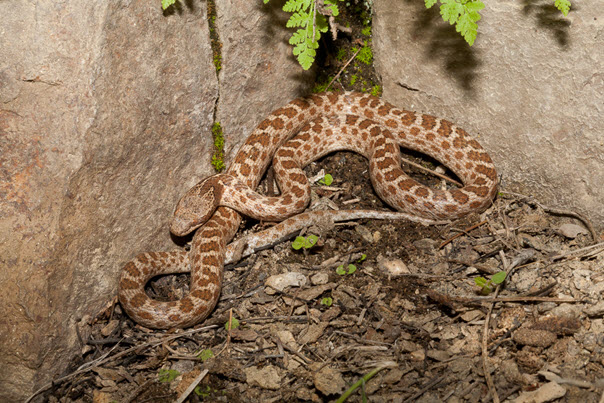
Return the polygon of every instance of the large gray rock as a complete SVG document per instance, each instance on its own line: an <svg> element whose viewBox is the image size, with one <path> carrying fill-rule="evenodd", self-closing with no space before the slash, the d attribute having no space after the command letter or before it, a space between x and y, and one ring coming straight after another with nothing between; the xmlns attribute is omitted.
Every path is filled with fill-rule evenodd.
<svg viewBox="0 0 604 403"><path fill-rule="evenodd" d="M573 2L575 6L567 18L554 8L552 0L486 2L479 25L479 36L471 49L454 29L441 19L437 7L427 12L423 1L375 0L374 43L376 66L383 79L384 98L399 106L437 115L454 121L476 136L491 154L502 177L505 188L531 195L546 204L573 209L587 214L600 228L604 227L604 144L602 140L604 124L604 51L602 45L604 38L604 2L597 0Z"/></svg>
<svg viewBox="0 0 604 403"><path fill-rule="evenodd" d="M226 3L217 18L224 45L222 79L218 82L212 60L204 2L186 1L170 12L162 12L159 1L140 0L117 2L57 2L50 0L0 2L1 25L0 48L0 257L0 286L3 291L0 302L0 401L18 401L62 371L81 347L74 328L82 316L95 314L115 297L119 272L124 263L142 251L175 249L167 227L176 201L190 185L211 173L210 160L212 152L211 127L215 112L227 135L227 157L267 112L306 91L305 79L291 80L300 70L284 45L287 33L282 25L273 26L270 19L280 14L272 7L262 7L253 2Z"/></svg>

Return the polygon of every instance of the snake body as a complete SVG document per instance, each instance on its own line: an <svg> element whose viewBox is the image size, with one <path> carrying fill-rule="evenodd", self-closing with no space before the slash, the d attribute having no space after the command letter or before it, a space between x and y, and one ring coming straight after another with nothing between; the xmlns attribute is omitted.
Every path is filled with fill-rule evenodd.
<svg viewBox="0 0 604 403"><path fill-rule="evenodd" d="M497 174L491 159L484 149L462 129L447 120L399 109L376 97L360 93L346 92L342 93L326 93L297 99L271 113L252 133L242 146L225 174L215 175L202 181L187 192L177 205L170 230L176 235L183 235L196 229L189 252L180 251L143 253L124 266L119 284L119 300L130 317L143 326L161 329L192 326L206 318L211 312L219 298L222 281L222 270L229 250L229 260L237 253L249 254L258 243L281 236L284 232L307 224L310 216L306 213L292 217L270 232L228 249L227 244L234 237L241 220L241 213L255 218L272 221L282 220L305 209L310 196L308 180L301 169L307 164L333 151L352 150L368 158L371 181L378 195L401 213L389 213L428 224L439 220L459 218L471 212L484 210L491 202L497 191ZM427 154L448 167L460 178L465 186L446 190L432 189L413 180L402 171L399 146ZM152 299L144 293L144 286L153 276L191 271L190 293L178 301L163 302ZM263 196L254 191L272 159L281 195L276 197ZM320 212L314 216L329 216L334 221L364 217L386 218L373 211Z"/></svg>

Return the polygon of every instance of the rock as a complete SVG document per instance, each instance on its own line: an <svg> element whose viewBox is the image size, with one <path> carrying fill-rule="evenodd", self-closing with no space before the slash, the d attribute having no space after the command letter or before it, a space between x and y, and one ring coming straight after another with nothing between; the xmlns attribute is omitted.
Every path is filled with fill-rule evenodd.
<svg viewBox="0 0 604 403"><path fill-rule="evenodd" d="M571 239L576 238L580 234L589 234L589 231L583 227L575 224L567 223L559 226L556 230L559 234Z"/></svg>
<svg viewBox="0 0 604 403"><path fill-rule="evenodd" d="M386 275L395 277L411 273L407 266L402 260L398 259L390 259L384 258L380 256L377 260L378 266L380 269L384 271Z"/></svg>
<svg viewBox="0 0 604 403"><path fill-rule="evenodd" d="M266 287L265 292L270 295L271 295L277 292L280 292L289 287L298 287L306 285L307 281L306 276L301 273L295 272L288 272L280 274L271 276L264 282Z"/></svg>
<svg viewBox="0 0 604 403"><path fill-rule="evenodd" d="M322 285L326 284L329 280L329 274L324 271L320 271L310 277L311 284L316 285Z"/></svg>
<svg viewBox="0 0 604 403"><path fill-rule="evenodd" d="M282 375L281 374L282 370L272 365L269 365L260 369L257 367L249 367L242 369L245 374L247 383L253 386L258 386L265 389L278 390L281 386Z"/></svg>
<svg viewBox="0 0 604 403"><path fill-rule="evenodd" d="M346 384L340 371L337 370L328 366L324 366L322 369L314 373L313 377L313 381L315 386L319 391L325 395L329 395L338 394L342 392L345 388Z"/></svg>
<svg viewBox="0 0 604 403"><path fill-rule="evenodd" d="M560 385L554 382L549 382L536 390L528 392L522 392L519 397L511 401L514 403L536 403L549 402L563 397L566 393L566 389Z"/></svg>
<svg viewBox="0 0 604 403"><path fill-rule="evenodd" d="M512 339L517 343L522 345L526 345L538 347L547 347L551 345L555 342L557 338L555 334L546 330L542 330L522 328L517 330L513 333Z"/></svg>

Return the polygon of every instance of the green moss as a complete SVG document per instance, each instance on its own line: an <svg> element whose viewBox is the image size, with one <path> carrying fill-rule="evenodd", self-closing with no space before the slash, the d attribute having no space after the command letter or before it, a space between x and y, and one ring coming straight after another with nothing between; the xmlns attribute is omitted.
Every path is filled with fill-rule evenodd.
<svg viewBox="0 0 604 403"><path fill-rule="evenodd" d="M327 86L328 86L332 79L332 77L327 77L325 81L317 83L315 85L312 90L312 93L319 93L324 92L327 90Z"/></svg>
<svg viewBox="0 0 604 403"><path fill-rule="evenodd" d="M359 53L358 53L356 58L361 62L367 65L371 65L373 61L373 54L371 48L368 44L368 41L365 41L363 46L361 48Z"/></svg>
<svg viewBox="0 0 604 403"><path fill-rule="evenodd" d="M347 54L346 49L342 48L339 48L335 57L337 61L343 61Z"/></svg>
<svg viewBox="0 0 604 403"><path fill-rule="evenodd" d="M225 166L223 159L224 147L224 140L222 128L220 122L215 122L212 128L212 133L214 144L214 152L211 163L214 168L218 173L224 170Z"/></svg>
<svg viewBox="0 0 604 403"><path fill-rule="evenodd" d="M370 93L372 95L380 97L382 93L382 87L379 85L374 85L371 90Z"/></svg>
<svg viewBox="0 0 604 403"><path fill-rule="evenodd" d="M371 36L371 26L366 26L368 27L363 28L361 32L363 34L361 35L367 36Z"/></svg>
<svg viewBox="0 0 604 403"><path fill-rule="evenodd" d="M350 85L354 85L356 82L358 78L359 77L355 74L356 75L352 75L350 81Z"/></svg>
<svg viewBox="0 0 604 403"><path fill-rule="evenodd" d="M221 64L222 60L221 53L222 44L219 37L216 25L216 17L217 19L215 0L207 0L207 19L209 28L210 38L210 42L212 50L213 56L213 63L215 68L217 74L221 69Z"/></svg>
<svg viewBox="0 0 604 403"><path fill-rule="evenodd" d="M219 53L215 53L213 58L213 62L217 73L221 70L221 54Z"/></svg>

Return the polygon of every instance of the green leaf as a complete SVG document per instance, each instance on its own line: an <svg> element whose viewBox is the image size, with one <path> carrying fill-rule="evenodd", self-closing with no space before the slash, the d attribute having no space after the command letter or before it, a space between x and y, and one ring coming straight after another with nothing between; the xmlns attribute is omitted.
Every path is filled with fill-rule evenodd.
<svg viewBox="0 0 604 403"><path fill-rule="evenodd" d="M476 38L477 32L477 25L472 19L469 14L464 14L460 17L456 26L456 30L461 33L464 38L469 45L472 46Z"/></svg>
<svg viewBox="0 0 604 403"><path fill-rule="evenodd" d="M309 249L313 247L317 242L319 238L315 235L310 234L307 238L300 236L296 237L294 241L292 243L292 248L296 250L298 250L302 248Z"/></svg>
<svg viewBox="0 0 604 403"><path fill-rule="evenodd" d="M367 257L367 255L366 254L362 254L361 258L357 261L357 262L361 263L360 262L364 261Z"/></svg>
<svg viewBox="0 0 604 403"><path fill-rule="evenodd" d="M351 264L348 265L348 270L347 274L354 274L352 273L356 272L357 268L355 265Z"/></svg>
<svg viewBox="0 0 604 403"><path fill-rule="evenodd" d="M488 281L483 277L476 277L474 280L476 285L480 287L484 287L486 286Z"/></svg>
<svg viewBox="0 0 604 403"><path fill-rule="evenodd" d="M298 250L305 246L306 240L304 237L299 236L295 238L295 239L292 243L292 248L296 250Z"/></svg>
<svg viewBox="0 0 604 403"><path fill-rule="evenodd" d="M210 349L204 349L206 350L202 350L197 356L202 362L214 357L213 351Z"/></svg>
<svg viewBox="0 0 604 403"><path fill-rule="evenodd" d="M170 6L176 2L176 0L162 0L162 9L165 10Z"/></svg>
<svg viewBox="0 0 604 403"><path fill-rule="evenodd" d="M324 3L326 8L331 10L333 16L336 17L339 15L339 10L337 4L338 0L325 0L325 2ZM339 0L341 1L343 0Z"/></svg>
<svg viewBox="0 0 604 403"><path fill-rule="evenodd" d="M505 271L501 271L493 275L491 279L492 283L497 285L503 283L507 275Z"/></svg>
<svg viewBox="0 0 604 403"><path fill-rule="evenodd" d="M465 8L467 12L476 12L481 10L485 8L485 4L480 1L474 1L466 4L465 3Z"/></svg>
<svg viewBox="0 0 604 403"><path fill-rule="evenodd" d="M436 5L437 0L425 0L425 5L427 9L431 8L435 3Z"/></svg>
<svg viewBox="0 0 604 403"><path fill-rule="evenodd" d="M312 16L311 16L307 13L303 11L301 12L295 12L286 23L286 27L290 28L301 27L306 27L311 22Z"/></svg>
<svg viewBox="0 0 604 403"><path fill-rule="evenodd" d="M456 23L460 15L464 10L464 6L454 0L443 0L440 9L440 13L444 20L449 22L452 25Z"/></svg>
<svg viewBox="0 0 604 403"><path fill-rule="evenodd" d="M235 318L233 317L230 322L230 330L238 328L240 325L239 321ZM229 322L228 320L225 324L225 329L229 330Z"/></svg>
<svg viewBox="0 0 604 403"><path fill-rule="evenodd" d="M310 5L312 0L288 0L283 7L283 10L287 12L293 12L297 11L301 9L306 10L308 9Z"/></svg>
<svg viewBox="0 0 604 403"><path fill-rule="evenodd" d="M171 382L175 379L180 375L180 372L176 370L161 368L158 372L158 379L160 382L167 383Z"/></svg>
<svg viewBox="0 0 604 403"><path fill-rule="evenodd" d="M570 0L555 0L555 6L558 10L562 12L562 13L565 17L567 16L569 11L570 11L571 4Z"/></svg>
<svg viewBox="0 0 604 403"><path fill-rule="evenodd" d="M333 301L334 300L330 297L326 297L322 299L320 303L323 305L328 306L328 307L332 305Z"/></svg>
<svg viewBox="0 0 604 403"><path fill-rule="evenodd" d="M315 235L310 234L306 239L305 246L306 249L312 248L317 242L319 238Z"/></svg>
<svg viewBox="0 0 604 403"><path fill-rule="evenodd" d="M341 265L336 268L336 273L341 276L346 274L346 270L345 270L343 265Z"/></svg>
<svg viewBox="0 0 604 403"><path fill-rule="evenodd" d="M325 174L325 176L319 180L319 183L324 185L329 186L333 183L333 179L332 175L328 174Z"/></svg>

